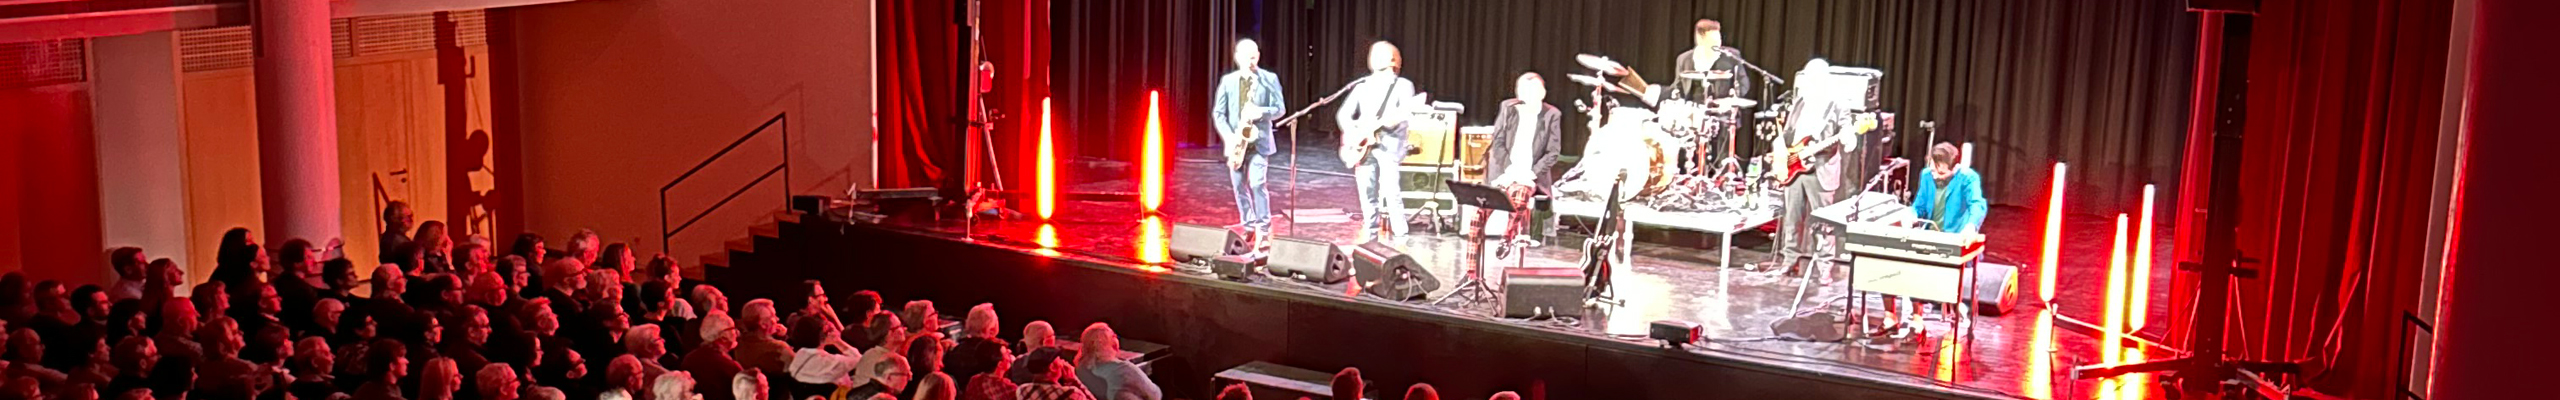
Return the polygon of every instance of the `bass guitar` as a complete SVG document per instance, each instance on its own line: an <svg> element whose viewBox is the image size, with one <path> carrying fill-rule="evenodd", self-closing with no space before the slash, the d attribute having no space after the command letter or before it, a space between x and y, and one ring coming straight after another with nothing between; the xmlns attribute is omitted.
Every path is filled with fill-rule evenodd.
<svg viewBox="0 0 2560 400"><path fill-rule="evenodd" d="M1789 184L1796 178L1812 168L1805 160L1806 155L1818 153L1849 140L1874 129L1876 122L1871 116L1860 115L1854 124L1840 132L1821 138L1810 138L1800 141L1792 146L1773 149L1767 160L1774 164L1782 164L1784 168L1771 168L1769 173L1771 178L1781 185Z"/></svg>

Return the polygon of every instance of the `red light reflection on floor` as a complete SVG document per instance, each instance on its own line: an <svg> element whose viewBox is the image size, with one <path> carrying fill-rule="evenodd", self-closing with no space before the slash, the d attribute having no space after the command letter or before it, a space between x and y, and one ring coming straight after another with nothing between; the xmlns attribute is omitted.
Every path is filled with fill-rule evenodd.
<svg viewBox="0 0 2560 400"><path fill-rule="evenodd" d="M1059 239L1058 234L1054 225L1047 223L1043 223L1038 230L1035 239L1036 243L1042 247L1035 250L1035 253L1050 257L1058 257L1063 255L1054 248L1059 247Z"/></svg>
<svg viewBox="0 0 2560 400"><path fill-rule="evenodd" d="M1151 214L1144 217L1141 223L1136 256L1140 261L1151 266L1169 261L1169 256L1165 223L1161 216Z"/></svg>
<svg viewBox="0 0 2560 400"><path fill-rule="evenodd" d="M2052 399L2052 381L2053 371L2051 362L2055 348L2053 342L2053 311L2047 308L2036 310L2032 336L2029 343L2030 349L2027 355L2028 367L2023 377L2019 391L2022 396L2042 400Z"/></svg>

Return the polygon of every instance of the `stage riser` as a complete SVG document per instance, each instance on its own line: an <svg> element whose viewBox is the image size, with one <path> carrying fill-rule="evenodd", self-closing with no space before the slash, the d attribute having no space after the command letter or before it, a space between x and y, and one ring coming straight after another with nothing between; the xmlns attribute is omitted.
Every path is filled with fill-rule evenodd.
<svg viewBox="0 0 2560 400"><path fill-rule="evenodd" d="M1218 370L1258 360L1322 370L1356 365L1389 394L1415 382L1430 382L1451 398L1481 398L1501 389L1525 392L1542 388L1550 399L1905 399L1948 397L1945 392L1855 380L1714 356L1664 350L1647 345L1458 317L1346 297L1136 270L1117 266L1061 259L878 228L811 225L787 227L781 244L808 250L760 253L722 274L724 287L757 292L779 299L795 298L790 289L801 279L820 279L838 296L857 290L878 290L892 305L916 298L932 299L948 314L982 302L994 302L1003 315L1005 337L1018 337L1023 322L1049 320L1070 337L1092 321L1110 322L1123 337L1172 345L1177 355L1156 366L1156 380L1168 388L1168 398L1210 398L1209 377Z"/></svg>

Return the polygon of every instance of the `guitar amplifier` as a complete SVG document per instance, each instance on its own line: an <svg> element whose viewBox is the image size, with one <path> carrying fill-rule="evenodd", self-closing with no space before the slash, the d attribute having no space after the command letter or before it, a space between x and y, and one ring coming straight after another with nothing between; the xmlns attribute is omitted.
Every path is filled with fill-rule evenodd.
<svg viewBox="0 0 2560 400"><path fill-rule="evenodd" d="M1508 318L1525 318L1567 316L1581 316L1584 289L1583 284L1584 276L1580 268L1520 268L1507 270L1504 274L1502 301L1503 317Z"/></svg>

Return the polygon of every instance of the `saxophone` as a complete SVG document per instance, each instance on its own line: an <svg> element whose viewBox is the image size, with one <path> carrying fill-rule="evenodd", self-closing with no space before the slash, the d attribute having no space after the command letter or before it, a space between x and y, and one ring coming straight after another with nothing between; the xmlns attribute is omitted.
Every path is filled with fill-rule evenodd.
<svg viewBox="0 0 2560 400"><path fill-rule="evenodd" d="M1232 124L1238 132L1228 141L1225 153L1228 166L1232 169L1241 169L1245 160L1246 152L1258 138L1258 132L1250 122L1257 118L1244 112L1251 104L1258 79L1254 79L1253 73L1240 76L1239 88L1236 101L1237 112L1232 116L1235 120Z"/></svg>

